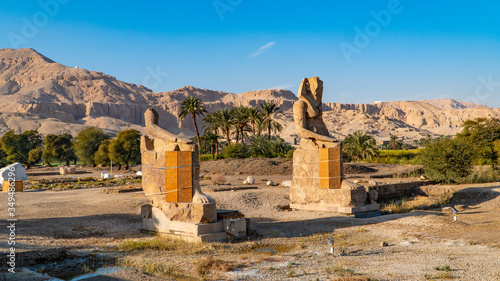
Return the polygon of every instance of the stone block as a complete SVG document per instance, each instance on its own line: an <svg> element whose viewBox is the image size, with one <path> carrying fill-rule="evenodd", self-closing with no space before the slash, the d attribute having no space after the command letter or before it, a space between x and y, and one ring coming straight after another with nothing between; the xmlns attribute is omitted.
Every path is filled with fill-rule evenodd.
<svg viewBox="0 0 500 281"><path fill-rule="evenodd" d="M166 202L191 202L193 194L193 165L192 156L193 152L189 151L165 151L166 183Z"/></svg>
<svg viewBox="0 0 500 281"><path fill-rule="evenodd" d="M217 215L216 204L214 203L203 204L199 203L179 203L163 202L158 206L165 214L166 218L172 221L188 222L197 223L211 223L217 221Z"/></svg>
<svg viewBox="0 0 500 281"><path fill-rule="evenodd" d="M319 157L319 166L320 188L323 189L340 189L341 187L343 175L342 156L342 147L328 148L318 148Z"/></svg>
<svg viewBox="0 0 500 281"><path fill-rule="evenodd" d="M22 192L23 190L23 181L17 180L15 181L3 181L2 184L2 191L5 192L9 192L9 187L15 186L14 187L15 192Z"/></svg>
<svg viewBox="0 0 500 281"><path fill-rule="evenodd" d="M247 231L246 227L247 223L245 218L239 219L223 221L219 221L211 223L199 223L175 221L169 220L164 211L159 208L151 207L151 218L143 218L143 229L156 232L162 236L166 236L180 239L192 242L202 242L226 240L230 237L241 238L245 237Z"/></svg>
<svg viewBox="0 0 500 281"><path fill-rule="evenodd" d="M366 191L363 187L351 189L342 189L342 160L341 147L337 148L299 148L294 153L293 160L294 164L293 173L293 181L290 190L290 198L291 204L299 205L314 204L336 207L348 207L350 208L364 205L366 201L367 195ZM327 180L322 181L323 178Z"/></svg>

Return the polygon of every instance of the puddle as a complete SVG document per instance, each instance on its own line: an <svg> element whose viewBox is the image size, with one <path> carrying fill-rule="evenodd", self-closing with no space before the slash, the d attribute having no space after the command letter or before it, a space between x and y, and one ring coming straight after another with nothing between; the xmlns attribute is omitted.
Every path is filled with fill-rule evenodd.
<svg viewBox="0 0 500 281"><path fill-rule="evenodd" d="M53 277L65 280L81 280L99 275L111 273L124 269L124 267L116 266L116 258L112 256L100 255L78 255L80 256L62 255L61 259L55 260L41 264L30 266L29 269L39 273L45 274L45 273Z"/></svg>
<svg viewBox="0 0 500 281"><path fill-rule="evenodd" d="M113 266L111 267L105 267L97 269L95 272L83 274L69 279L69 281L75 281L82 280L93 277L106 274L110 274L127 268L118 266Z"/></svg>

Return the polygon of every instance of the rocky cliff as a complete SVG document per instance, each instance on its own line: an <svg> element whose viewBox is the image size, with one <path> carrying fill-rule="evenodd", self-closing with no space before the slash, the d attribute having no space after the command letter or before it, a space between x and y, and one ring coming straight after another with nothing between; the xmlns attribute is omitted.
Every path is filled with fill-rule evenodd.
<svg viewBox="0 0 500 281"><path fill-rule="evenodd" d="M188 118L182 121L177 119L182 101L189 96L197 96L203 101L209 111L238 106L254 106L264 101L271 101L277 104L282 112L278 116L285 129L280 135L291 142L295 134L291 109L297 98L293 93L287 90L270 90L254 91L236 94L197 88L188 86L172 91L155 93L143 86L124 82L103 73L65 66L55 62L32 49L0 49L0 135L11 129L18 131L37 129L43 134L68 132L74 135L87 126L99 127L112 134L124 129L133 128L141 130L144 123L143 114L147 107L155 107L161 114L160 125L167 127L173 132L194 136L192 121ZM333 135L338 138L344 138L347 134L360 130L366 131L381 140L389 138L390 134L404 136L408 139L417 139L430 134L454 134L460 130L463 121L478 117L491 117L500 118L500 111L486 106L454 100L429 100L425 101L390 102L367 104L324 103L324 116L325 122Z"/></svg>

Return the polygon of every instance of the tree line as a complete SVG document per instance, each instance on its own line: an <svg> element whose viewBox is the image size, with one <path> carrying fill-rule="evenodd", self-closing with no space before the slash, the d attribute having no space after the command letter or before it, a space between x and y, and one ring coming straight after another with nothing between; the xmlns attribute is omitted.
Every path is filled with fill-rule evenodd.
<svg viewBox="0 0 500 281"><path fill-rule="evenodd" d="M213 159L221 156L225 158L266 157L285 157L293 147L277 136L272 135L282 131L282 125L275 120L275 116L279 109L277 105L271 102L266 101L256 106L243 106L235 107L231 109L225 108L209 113L203 103L199 98L190 96L182 102L179 117L181 120L190 115L193 121L196 134L195 138L200 148L201 153L206 154L211 154ZM198 117L202 118L202 123L203 135L200 136L196 119Z"/></svg>
<svg viewBox="0 0 500 281"><path fill-rule="evenodd" d="M28 167L40 162L50 166L55 162L64 163L69 166L72 161L75 165L78 159L86 164L94 166L98 164L104 165L108 165L112 162L120 168L123 164L127 170L131 164L140 164L141 160L140 145L140 132L133 129L127 130L120 132L113 138L100 129L92 127L81 130L75 138L68 133L58 134L49 134L44 137L35 130L30 130L17 134L13 129L0 138L0 165L3 166L13 163L18 162Z"/></svg>

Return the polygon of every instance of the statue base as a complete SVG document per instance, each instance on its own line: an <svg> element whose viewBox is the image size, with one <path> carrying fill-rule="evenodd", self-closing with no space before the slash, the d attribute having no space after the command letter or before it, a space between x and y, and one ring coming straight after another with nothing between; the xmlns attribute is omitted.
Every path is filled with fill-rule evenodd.
<svg viewBox="0 0 500 281"><path fill-rule="evenodd" d="M294 152L293 159L293 180L290 190L290 208L295 209L343 213L352 214L379 210L379 204L366 204L367 198L367 192L364 187L350 183L343 178L342 148L340 144L338 147L323 148L305 147L300 147Z"/></svg>
<svg viewBox="0 0 500 281"><path fill-rule="evenodd" d="M312 211L331 212L349 214L366 213L368 212L379 211L379 204L372 204L354 207L345 207L336 205L320 204L290 204L290 209L305 210Z"/></svg>
<svg viewBox="0 0 500 281"><path fill-rule="evenodd" d="M143 229L149 231L157 233L163 236L184 240L190 242L206 242L227 240L232 238L238 239L247 237L247 227L248 221L237 211L231 212L237 214L227 215L228 211L222 210L217 211L215 208L215 203L207 204L179 203L167 203L161 205L170 205L171 213L165 212L165 207L161 208L148 204L141 206L141 214L143 221ZM187 211L183 215L180 215L182 209ZM173 205L179 205L187 204L182 208ZM191 213L190 217L186 213Z"/></svg>

